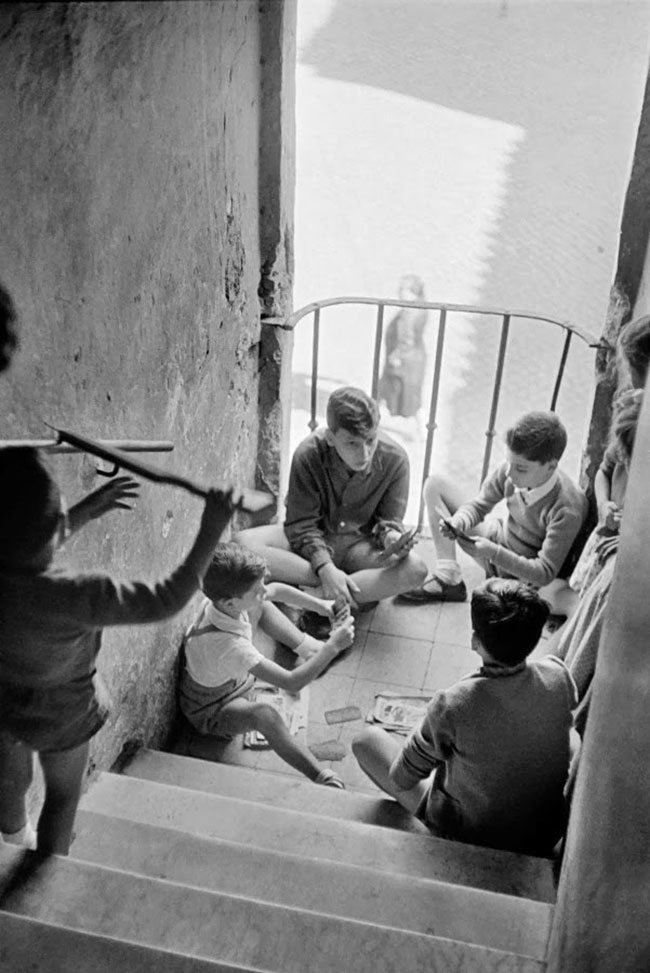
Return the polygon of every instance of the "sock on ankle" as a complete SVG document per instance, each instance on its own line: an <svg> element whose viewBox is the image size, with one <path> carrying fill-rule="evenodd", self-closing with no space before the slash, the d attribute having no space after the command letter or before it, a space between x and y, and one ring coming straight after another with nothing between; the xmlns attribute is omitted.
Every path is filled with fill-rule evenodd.
<svg viewBox="0 0 650 973"><path fill-rule="evenodd" d="M36 832L28 821L22 828L17 831L12 833L2 832L2 839L7 843L22 846L35 851L37 839Z"/></svg>
<svg viewBox="0 0 650 973"><path fill-rule="evenodd" d="M454 585L459 584L462 580L462 573L458 562L454 559L439 559L436 564L433 575L443 582L450 585Z"/></svg>
<svg viewBox="0 0 650 973"><path fill-rule="evenodd" d="M322 769L314 780L315 783L339 789L345 789L345 785L343 781L335 772L328 768Z"/></svg>
<svg viewBox="0 0 650 973"><path fill-rule="evenodd" d="M323 643L309 635L305 633L300 643L293 650L296 655L303 661L307 660L316 652L321 648Z"/></svg>

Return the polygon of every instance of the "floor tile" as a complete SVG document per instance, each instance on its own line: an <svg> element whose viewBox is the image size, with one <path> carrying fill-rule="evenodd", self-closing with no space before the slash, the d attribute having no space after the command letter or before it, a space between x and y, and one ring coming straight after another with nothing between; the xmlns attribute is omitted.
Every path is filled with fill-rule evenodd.
<svg viewBox="0 0 650 973"><path fill-rule="evenodd" d="M354 681L353 676L339 675L337 671L327 673L309 685L309 720L310 726L313 721L325 723L324 715L325 711L344 707L348 705Z"/></svg>
<svg viewBox="0 0 650 973"><path fill-rule="evenodd" d="M434 640L469 647L472 629L469 602L464 603L448 603L441 606L440 618L436 630Z"/></svg>
<svg viewBox="0 0 650 973"><path fill-rule="evenodd" d="M386 600L379 605L375 611L370 630L376 633L425 640L431 642L434 638L441 611L441 606L434 604L422 605L401 603L397 601Z"/></svg>
<svg viewBox="0 0 650 973"><path fill-rule="evenodd" d="M358 671L360 662L367 637L367 633L364 629L363 631L356 631L355 640L351 648L343 652L332 664L323 678L328 678L330 674L338 676L350 676L354 678Z"/></svg>
<svg viewBox="0 0 650 973"><path fill-rule="evenodd" d="M470 673L477 671L480 667L481 663L479 656L468 648L451 643L440 642L436 641L433 647L429 664L423 683L426 693L434 692L448 687Z"/></svg>
<svg viewBox="0 0 650 973"><path fill-rule="evenodd" d="M360 670L365 678L386 683L394 683L415 688L421 687L427 670L431 649L431 643L422 641L370 632L364 650Z"/></svg>

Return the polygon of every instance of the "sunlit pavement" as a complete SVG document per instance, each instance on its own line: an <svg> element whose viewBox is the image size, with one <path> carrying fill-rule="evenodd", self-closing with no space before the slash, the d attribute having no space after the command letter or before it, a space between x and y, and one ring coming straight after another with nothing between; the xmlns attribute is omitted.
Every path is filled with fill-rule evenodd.
<svg viewBox="0 0 650 973"><path fill-rule="evenodd" d="M540 2L401 0L299 0L299 51L297 81L296 309L314 299L343 295L396 296L397 279L406 272L422 276L429 299L530 310L572 322L598 335L602 327L616 255L619 223L647 67L650 6L647 2ZM449 471L471 492L478 485L498 343L498 325L468 318L449 322L432 467ZM514 322L496 433L525 409L548 408L563 338L561 331ZM369 388L374 315L370 309L358 308L323 312L320 363L323 393L346 381ZM589 412L593 352L575 341L558 407L571 436L564 467L577 474L585 421ZM304 321L295 333L293 447L307 432L306 380L311 364L311 327ZM413 487L408 519L416 517L424 447L394 431L413 459ZM436 324L433 318L427 331L430 350L424 399L428 402ZM502 456L498 436L493 459Z"/></svg>

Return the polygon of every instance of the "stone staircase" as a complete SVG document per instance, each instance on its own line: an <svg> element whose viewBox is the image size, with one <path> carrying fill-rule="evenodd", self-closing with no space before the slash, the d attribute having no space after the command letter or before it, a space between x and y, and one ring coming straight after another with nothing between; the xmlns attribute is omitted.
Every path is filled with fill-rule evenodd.
<svg viewBox="0 0 650 973"><path fill-rule="evenodd" d="M436 971L526 973L543 970L554 899L552 862L436 839L392 802L358 792L332 790L287 776L145 750L138 754L122 775L102 773L83 798L70 857L39 861L33 853L0 844L0 969L5 973L150 973L247 970L281 973L415 973Z"/></svg>

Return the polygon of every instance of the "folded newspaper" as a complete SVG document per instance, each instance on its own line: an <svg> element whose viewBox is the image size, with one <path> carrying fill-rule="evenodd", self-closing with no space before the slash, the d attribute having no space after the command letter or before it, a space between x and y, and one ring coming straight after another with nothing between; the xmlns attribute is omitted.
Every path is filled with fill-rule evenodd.
<svg viewBox="0 0 650 973"><path fill-rule="evenodd" d="M271 685L256 683L252 696L253 701L266 703L274 707L279 712L292 735L296 736L299 730L307 727L307 716L309 700L308 686L297 694L291 694L286 691ZM244 747L254 749L268 749L269 745L267 740L259 731L251 730L244 735Z"/></svg>
<svg viewBox="0 0 650 973"><path fill-rule="evenodd" d="M390 731L406 735L420 723L425 714L430 698L429 696L412 696L386 691L375 695L374 705L366 718L366 722L375 723Z"/></svg>

